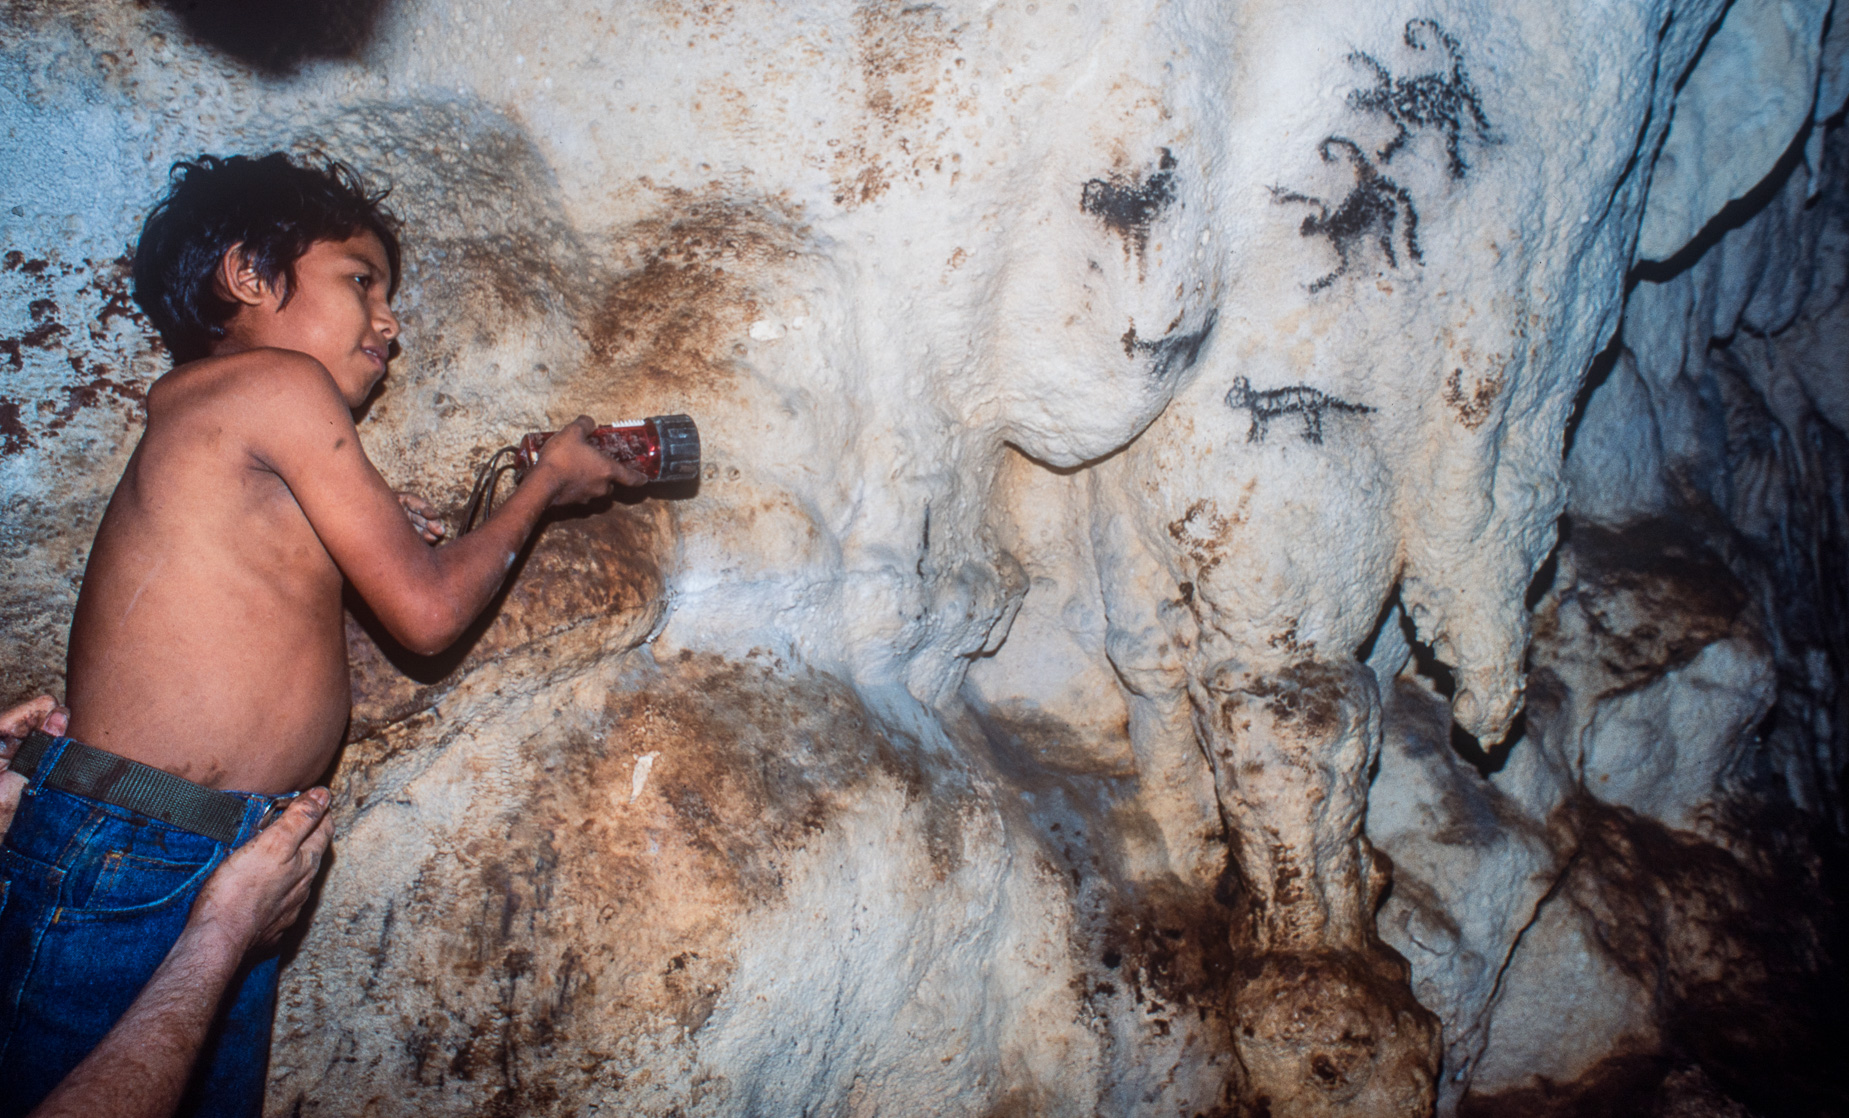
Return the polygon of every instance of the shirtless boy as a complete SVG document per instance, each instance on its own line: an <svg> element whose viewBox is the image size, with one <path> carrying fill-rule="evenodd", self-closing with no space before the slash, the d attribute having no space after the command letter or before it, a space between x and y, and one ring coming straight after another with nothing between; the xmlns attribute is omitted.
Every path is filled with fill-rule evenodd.
<svg viewBox="0 0 1849 1118"><path fill-rule="evenodd" d="M68 733L13 761L30 779L0 860L0 1118L26 1113L110 1030L178 938L199 887L231 850L256 835L272 806L327 772L350 714L341 593L349 582L396 639L415 652L433 654L457 639L497 590L541 514L551 506L589 501L645 478L591 448L585 416L553 438L512 496L476 531L433 550L439 526L413 522L362 450L352 415L383 377L400 326L388 305L400 275L393 223L351 171L301 167L279 155L179 164L170 194L150 215L135 256L136 298L160 331L177 365L149 390L146 428L98 528L72 625L67 670ZM277 974L275 956L247 961L247 975L229 991L218 1041L200 1056L185 1114L259 1114Z"/></svg>

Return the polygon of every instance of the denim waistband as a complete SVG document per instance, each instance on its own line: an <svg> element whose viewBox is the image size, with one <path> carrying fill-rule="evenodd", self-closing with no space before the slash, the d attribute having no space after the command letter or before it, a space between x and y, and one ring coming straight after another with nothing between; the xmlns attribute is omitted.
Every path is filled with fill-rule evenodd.
<svg viewBox="0 0 1849 1118"><path fill-rule="evenodd" d="M52 739L39 758L36 769L20 805L22 815L26 813L28 802L49 796L64 798L101 812L106 816L137 826L147 826L195 836L206 841L234 848L249 840L260 829L271 809L280 802L294 799L294 793L279 795L198 788L204 792L242 802L234 813L226 813L226 825L212 835L178 821L156 818L104 797L91 796L67 787L48 786L46 781L58 768L59 762L73 745L95 751L72 738L60 736ZM163 772L162 777L175 781L184 780Z"/></svg>

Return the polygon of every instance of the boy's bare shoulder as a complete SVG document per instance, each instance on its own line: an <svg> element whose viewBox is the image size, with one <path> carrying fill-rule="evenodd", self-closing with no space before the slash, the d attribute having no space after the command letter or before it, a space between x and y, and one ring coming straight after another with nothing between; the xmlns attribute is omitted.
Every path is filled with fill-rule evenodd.
<svg viewBox="0 0 1849 1118"><path fill-rule="evenodd" d="M334 381L322 364L310 355L283 349L257 349L230 355L204 358L173 370L155 382L147 397L150 430L208 423L235 436L255 450L301 431L351 427L352 416Z"/></svg>
<svg viewBox="0 0 1849 1118"><path fill-rule="evenodd" d="M180 411L222 403L257 404L273 403L285 409L318 402L345 409L337 386L322 364L312 356L292 350L263 348L222 356L207 357L185 364L158 379L149 392L148 403L151 419L157 412Z"/></svg>

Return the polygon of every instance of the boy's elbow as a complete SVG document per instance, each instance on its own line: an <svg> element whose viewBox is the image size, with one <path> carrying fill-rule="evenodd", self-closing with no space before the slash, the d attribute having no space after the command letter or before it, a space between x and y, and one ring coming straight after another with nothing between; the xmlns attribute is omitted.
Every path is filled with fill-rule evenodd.
<svg viewBox="0 0 1849 1118"><path fill-rule="evenodd" d="M409 651L417 655L428 657L438 655L451 646L464 632L470 619L439 603L429 603L420 608L408 611L389 627L394 638Z"/></svg>
<svg viewBox="0 0 1849 1118"><path fill-rule="evenodd" d="M397 635L400 643L413 654L422 657L433 657L439 654L452 644L454 639L446 639L440 634L431 634L420 632L409 632Z"/></svg>

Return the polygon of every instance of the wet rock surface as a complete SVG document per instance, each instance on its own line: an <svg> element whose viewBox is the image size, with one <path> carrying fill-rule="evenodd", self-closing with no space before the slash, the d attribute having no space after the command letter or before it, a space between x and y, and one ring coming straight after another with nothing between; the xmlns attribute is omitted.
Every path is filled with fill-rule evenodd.
<svg viewBox="0 0 1849 1118"><path fill-rule="evenodd" d="M127 297L122 255L172 159L204 151L323 150L389 182L405 225L404 352L359 427L387 479L453 509L493 448L578 415L695 414L707 454L697 486L549 521L507 591L456 649L425 659L396 650L352 603L353 723L335 772L340 846L285 973L268 1107L279 1114L1824 1115L1846 1107L1826 1038L1840 1031L1849 586L1849 329L1849 20L1815 0L1658 1L1627 6L917 5L329 3L264 18L257 6L62 2L0 10L7 160L0 161L0 698L54 689L91 532L139 429L142 394L166 364Z"/></svg>

